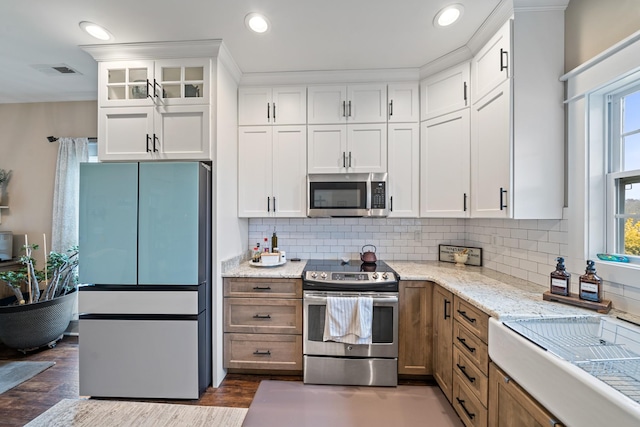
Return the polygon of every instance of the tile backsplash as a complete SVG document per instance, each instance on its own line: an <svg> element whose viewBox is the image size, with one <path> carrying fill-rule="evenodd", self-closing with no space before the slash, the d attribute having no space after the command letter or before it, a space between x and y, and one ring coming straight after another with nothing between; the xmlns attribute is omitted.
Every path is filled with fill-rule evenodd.
<svg viewBox="0 0 640 427"><path fill-rule="evenodd" d="M483 251L483 263L484 267L548 287L550 272L554 270L557 256L567 256L568 244L567 220L458 219L427 218L413 219L371 218L301 218L297 219L249 219L249 247L253 248L258 241L262 245L264 237L270 238L275 227L277 232L279 249L287 251L287 257L335 259L345 258L358 259L363 246L369 244L376 245L378 258L385 260L405 261L432 261L438 259L438 244L448 244L481 247ZM633 313L640 313L640 289L609 282L604 277L604 298L612 300L614 307ZM577 292L578 278L584 271L572 271L572 292Z"/></svg>

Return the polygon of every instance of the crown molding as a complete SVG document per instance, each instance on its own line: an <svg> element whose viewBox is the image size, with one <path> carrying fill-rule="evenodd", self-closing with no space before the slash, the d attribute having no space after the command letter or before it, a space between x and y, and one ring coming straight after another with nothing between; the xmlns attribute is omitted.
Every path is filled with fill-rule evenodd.
<svg viewBox="0 0 640 427"><path fill-rule="evenodd" d="M222 40L218 39L212 40L202 40L159 42L130 43L112 44L82 45L79 47L88 53L97 61L142 60L166 59L179 58L217 58L222 44Z"/></svg>
<svg viewBox="0 0 640 427"><path fill-rule="evenodd" d="M233 58L230 52L224 43L221 43L217 58L220 62L229 72L237 85L239 83L242 77L242 72L241 70Z"/></svg>
<svg viewBox="0 0 640 427"><path fill-rule="evenodd" d="M474 56L466 45L438 58L423 66L419 69L420 80L426 78L449 68L470 60Z"/></svg>
<svg viewBox="0 0 640 427"><path fill-rule="evenodd" d="M404 82L406 81L415 82L419 80L419 68L402 68L403 69L347 70L307 71L263 73L243 73L240 83L241 86L276 85L336 84L370 82Z"/></svg>

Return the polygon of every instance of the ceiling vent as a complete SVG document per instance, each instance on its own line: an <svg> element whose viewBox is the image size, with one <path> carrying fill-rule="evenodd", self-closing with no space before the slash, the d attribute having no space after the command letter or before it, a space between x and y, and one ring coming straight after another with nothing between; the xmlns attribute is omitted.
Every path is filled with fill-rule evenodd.
<svg viewBox="0 0 640 427"><path fill-rule="evenodd" d="M80 75L83 74L79 72L66 64L37 64L35 65L31 65L31 67L49 76L53 76L70 75L76 74Z"/></svg>

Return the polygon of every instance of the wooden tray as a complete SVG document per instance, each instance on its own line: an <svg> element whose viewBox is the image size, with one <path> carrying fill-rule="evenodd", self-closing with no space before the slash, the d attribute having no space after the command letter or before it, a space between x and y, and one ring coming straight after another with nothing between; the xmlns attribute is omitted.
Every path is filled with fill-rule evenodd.
<svg viewBox="0 0 640 427"><path fill-rule="evenodd" d="M558 302L583 308L594 310L602 314L606 314L610 311L612 304L610 300L606 300L604 299L600 302L593 302L580 299L577 294L572 294L568 296L553 294L549 291L545 291L543 295L543 300L549 301Z"/></svg>

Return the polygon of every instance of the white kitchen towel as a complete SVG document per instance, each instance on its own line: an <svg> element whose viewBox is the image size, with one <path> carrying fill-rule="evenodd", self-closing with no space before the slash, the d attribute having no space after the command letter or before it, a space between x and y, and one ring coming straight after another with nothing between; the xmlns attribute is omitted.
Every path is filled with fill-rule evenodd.
<svg viewBox="0 0 640 427"><path fill-rule="evenodd" d="M325 324L323 337L323 341L332 341L353 344L372 344L373 299L370 297L327 297L327 301L325 315Z"/></svg>

